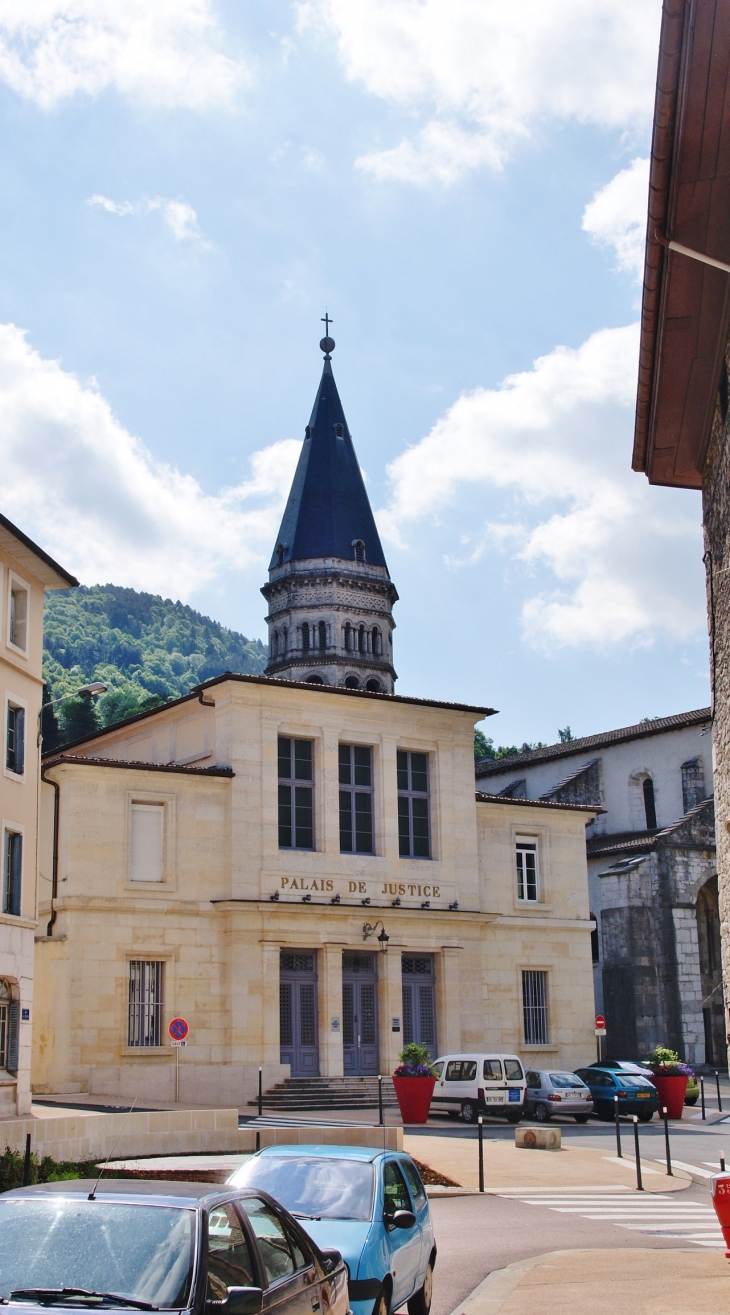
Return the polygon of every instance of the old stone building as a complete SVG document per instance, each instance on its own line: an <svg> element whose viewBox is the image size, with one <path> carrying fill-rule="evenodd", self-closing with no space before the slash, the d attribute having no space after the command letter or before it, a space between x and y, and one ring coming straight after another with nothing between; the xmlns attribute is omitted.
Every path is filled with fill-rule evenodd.
<svg viewBox="0 0 730 1315"><path fill-rule="evenodd" d="M717 861L725 1007L730 1003L730 627L730 418L728 414L728 387L730 316L730 227L727 222L730 179L730 122L726 111L730 92L730 28L725 7L716 0L664 0L652 144L633 469L646 473L650 483L702 490L711 678ZM730 1017L726 1012L725 1033L730 1042Z"/></svg>
<svg viewBox="0 0 730 1315"><path fill-rule="evenodd" d="M710 709L700 709L496 760L482 760L476 766L477 784L508 797L601 805L604 811L586 828L590 908L596 924L593 948L596 1011L607 1018L606 1055L617 1058L642 1058L657 1044L670 1044L691 1064L715 1064L724 1060L724 1029L712 784Z"/></svg>
<svg viewBox="0 0 730 1315"><path fill-rule="evenodd" d="M325 341L325 372L266 586L270 629L282 639L267 676L222 675L165 706L90 737L45 761L41 866L52 878L53 899L43 902L48 934L38 936L33 1084L38 1092L81 1092L173 1098L176 1062L166 1025L178 1013L191 1030L180 1063L180 1098L185 1101L244 1104L255 1092L260 1064L267 1085L293 1074L330 1084L392 1071L405 1041L420 1040L432 1051L491 1048L572 1069L592 1056L593 998L584 829L599 810L591 804L499 798L474 790L473 725L491 710L380 693L393 687L390 607L395 598L331 376L331 346Z"/></svg>

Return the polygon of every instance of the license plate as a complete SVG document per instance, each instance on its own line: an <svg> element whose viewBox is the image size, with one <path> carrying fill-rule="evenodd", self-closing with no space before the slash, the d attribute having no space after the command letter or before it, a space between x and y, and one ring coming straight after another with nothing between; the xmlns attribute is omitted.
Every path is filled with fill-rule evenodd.
<svg viewBox="0 0 730 1315"><path fill-rule="evenodd" d="M647 1092L638 1092L636 1096L640 1099L647 1099L651 1097L651 1093Z"/></svg>
<svg viewBox="0 0 730 1315"><path fill-rule="evenodd" d="M509 1102L519 1102L521 1097L521 1093L520 1089L509 1089Z"/></svg>
<svg viewBox="0 0 730 1315"><path fill-rule="evenodd" d="M486 1098L488 1103L503 1103L503 1097L499 1095L490 1095Z"/></svg>

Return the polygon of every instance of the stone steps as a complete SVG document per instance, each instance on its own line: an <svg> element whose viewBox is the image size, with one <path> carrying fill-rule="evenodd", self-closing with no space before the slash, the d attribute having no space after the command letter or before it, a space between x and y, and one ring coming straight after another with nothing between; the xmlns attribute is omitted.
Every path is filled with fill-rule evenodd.
<svg viewBox="0 0 730 1315"><path fill-rule="evenodd" d="M263 1094L263 1108L267 1110L347 1110L372 1109L378 1107L378 1082L376 1077L345 1077L341 1078L288 1078ZM383 1079L383 1108L398 1108L392 1081L389 1077ZM258 1100L249 1100L248 1105L256 1108Z"/></svg>

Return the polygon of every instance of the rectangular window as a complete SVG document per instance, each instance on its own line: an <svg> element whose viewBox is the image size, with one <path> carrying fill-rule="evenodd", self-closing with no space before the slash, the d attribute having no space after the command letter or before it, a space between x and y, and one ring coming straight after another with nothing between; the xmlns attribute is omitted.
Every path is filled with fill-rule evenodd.
<svg viewBox="0 0 730 1315"><path fill-rule="evenodd" d="M399 853L401 857L431 858L430 840L428 754L397 750L398 811L399 833Z"/></svg>
<svg viewBox="0 0 730 1315"><path fill-rule="evenodd" d="M313 741L278 737L278 805L279 847L312 850L314 846L313 823Z"/></svg>
<svg viewBox="0 0 730 1315"><path fill-rule="evenodd" d="M517 898L521 901L537 902L538 896L537 841L535 837L516 836L516 845Z"/></svg>
<svg viewBox="0 0 730 1315"><path fill-rule="evenodd" d="M2 913L20 916L21 912L22 855L23 847L23 839L22 834L9 830L5 830L4 837L4 859Z"/></svg>
<svg viewBox="0 0 730 1315"><path fill-rule="evenodd" d="M18 775L23 775L24 771L25 747L25 708L7 703L6 749L6 769Z"/></svg>
<svg viewBox="0 0 730 1315"><path fill-rule="evenodd" d="M129 965L129 991L128 1046L133 1047L159 1047L162 1043L162 1019L164 963L159 961L132 960Z"/></svg>
<svg viewBox="0 0 730 1315"><path fill-rule="evenodd" d="M374 850L373 841L373 802L372 751L370 747L340 744L339 749L339 776L340 846L341 852L373 854Z"/></svg>
<svg viewBox="0 0 730 1315"><path fill-rule="evenodd" d="M29 594L28 589L11 576L10 585L8 639L10 644L25 653L27 651Z"/></svg>
<svg viewBox="0 0 730 1315"><path fill-rule="evenodd" d="M163 877L164 833L164 805L137 803L131 804L131 838L130 877L131 881L150 882L161 882Z"/></svg>
<svg viewBox="0 0 730 1315"><path fill-rule="evenodd" d="M522 970L523 1017L525 1045L537 1045L548 1044L547 975L546 971Z"/></svg>

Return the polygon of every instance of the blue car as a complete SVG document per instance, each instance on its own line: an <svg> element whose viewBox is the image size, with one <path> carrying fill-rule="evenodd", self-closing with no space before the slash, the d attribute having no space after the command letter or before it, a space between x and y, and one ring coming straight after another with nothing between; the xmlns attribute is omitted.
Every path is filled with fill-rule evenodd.
<svg viewBox="0 0 730 1315"><path fill-rule="evenodd" d="M641 1122L649 1122L659 1107L657 1090L648 1078L639 1073L635 1074L594 1065L576 1070L576 1075L589 1087L593 1103L594 1114L603 1121L612 1120L615 1116L616 1097L618 1099L620 1115L637 1115Z"/></svg>
<svg viewBox="0 0 730 1315"><path fill-rule="evenodd" d="M429 1315L436 1248L427 1195L414 1161L402 1152L379 1151L365 1147L329 1145L271 1146L256 1154L231 1177L229 1185L265 1191L296 1217L320 1248L339 1250L348 1267L350 1303L353 1315L388 1315L407 1303L409 1315Z"/></svg>

